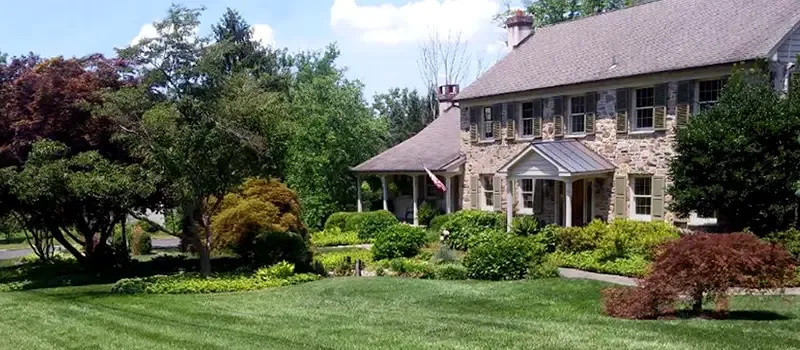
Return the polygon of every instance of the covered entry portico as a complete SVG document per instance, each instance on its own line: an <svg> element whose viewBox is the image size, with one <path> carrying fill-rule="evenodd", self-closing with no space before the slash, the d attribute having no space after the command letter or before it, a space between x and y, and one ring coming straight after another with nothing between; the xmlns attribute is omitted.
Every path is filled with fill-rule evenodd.
<svg viewBox="0 0 800 350"><path fill-rule="evenodd" d="M560 141L533 143L501 168L497 173L506 177L506 203L514 203L514 188L521 188L520 208L526 208L528 203L538 203L540 207L551 205L541 210L552 214L553 222L570 228L575 223L586 223L592 219L595 203L596 179L610 179L615 169L615 165L575 139ZM514 205L507 205L507 226L509 230L515 213ZM514 184L521 183L520 187ZM536 208L536 204L530 205Z"/></svg>

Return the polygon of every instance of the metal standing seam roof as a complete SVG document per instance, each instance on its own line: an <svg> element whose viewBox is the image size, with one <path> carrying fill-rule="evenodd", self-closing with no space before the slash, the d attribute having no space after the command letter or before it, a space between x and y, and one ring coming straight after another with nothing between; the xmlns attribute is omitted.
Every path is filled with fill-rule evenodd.
<svg viewBox="0 0 800 350"><path fill-rule="evenodd" d="M651 3L539 28L458 95L457 100L463 100L654 73L740 62L768 56L800 22L800 0L659 0Z"/></svg>
<svg viewBox="0 0 800 350"><path fill-rule="evenodd" d="M609 161L577 140L565 140L558 141L535 143L531 145L535 151L557 163L557 165L571 173L582 173L612 171L616 168L614 164Z"/></svg>

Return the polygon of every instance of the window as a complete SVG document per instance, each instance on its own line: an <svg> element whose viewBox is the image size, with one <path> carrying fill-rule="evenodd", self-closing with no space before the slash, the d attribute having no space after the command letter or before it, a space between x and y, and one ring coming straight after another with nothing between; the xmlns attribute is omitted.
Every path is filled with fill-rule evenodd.
<svg viewBox="0 0 800 350"><path fill-rule="evenodd" d="M527 137L532 137L533 135L534 104L530 102L522 104L522 136Z"/></svg>
<svg viewBox="0 0 800 350"><path fill-rule="evenodd" d="M585 134L585 115L586 111L585 96L578 96L570 98L570 114L568 122L569 124L568 126L569 134Z"/></svg>
<svg viewBox="0 0 800 350"><path fill-rule="evenodd" d="M485 107L483 113L483 139L494 139L493 130L494 132L493 126L493 122L492 107Z"/></svg>
<svg viewBox="0 0 800 350"><path fill-rule="evenodd" d="M522 208L528 211L532 212L534 207L534 179L522 179L521 182Z"/></svg>
<svg viewBox="0 0 800 350"><path fill-rule="evenodd" d="M494 178L490 175L481 176L483 199L483 208L489 210L493 209L494 203L494 189L493 182Z"/></svg>
<svg viewBox="0 0 800 350"><path fill-rule="evenodd" d="M439 190L431 179L427 176L425 176L426 190L426 199L444 199L444 193ZM436 175L437 178L443 183L446 181L443 177Z"/></svg>
<svg viewBox="0 0 800 350"><path fill-rule="evenodd" d="M652 180L650 176L634 176L631 183L633 192L632 213L634 219L647 220L651 220L652 200Z"/></svg>
<svg viewBox="0 0 800 350"><path fill-rule="evenodd" d="M698 82L698 89L697 87L698 94L697 99L700 111L708 109L714 106L719 100L723 86L723 80L710 80L708 81L702 81Z"/></svg>
<svg viewBox="0 0 800 350"><path fill-rule="evenodd" d="M635 89L634 111L635 110L634 119L634 130L644 130L653 129L655 98L655 88L649 88Z"/></svg>

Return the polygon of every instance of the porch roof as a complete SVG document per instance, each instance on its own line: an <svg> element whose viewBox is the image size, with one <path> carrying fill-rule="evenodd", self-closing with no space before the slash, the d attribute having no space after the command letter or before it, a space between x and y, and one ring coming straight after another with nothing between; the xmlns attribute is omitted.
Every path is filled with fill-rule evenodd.
<svg viewBox="0 0 800 350"><path fill-rule="evenodd" d="M576 140L562 140L558 141L542 142L534 143L529 147L524 150L498 170L501 173L507 173L516 166L522 164L529 154L533 152L539 155L558 170L558 174L549 174L552 175L577 175L589 173L613 172L616 167L614 164L580 142Z"/></svg>

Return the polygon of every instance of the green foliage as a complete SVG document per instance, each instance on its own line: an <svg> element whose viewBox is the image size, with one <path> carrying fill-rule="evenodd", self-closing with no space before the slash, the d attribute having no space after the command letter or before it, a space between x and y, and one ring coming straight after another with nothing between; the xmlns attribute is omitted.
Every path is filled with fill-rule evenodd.
<svg viewBox="0 0 800 350"><path fill-rule="evenodd" d="M419 253L420 249L425 243L426 233L423 229L404 224L395 224L387 229L377 233L372 249L373 256L377 260L390 259L404 257L410 258L415 256Z"/></svg>
<svg viewBox="0 0 800 350"><path fill-rule="evenodd" d="M486 280L516 280L525 278L530 268L540 263L544 254L544 248L528 238L502 234L498 234L470 248L462 262L469 272L470 278Z"/></svg>
<svg viewBox="0 0 800 350"><path fill-rule="evenodd" d="M295 271L295 265L285 261L282 261L278 263L271 266L258 269L255 273L255 276L262 279L285 279L290 277L294 275Z"/></svg>
<svg viewBox="0 0 800 350"><path fill-rule="evenodd" d="M111 293L122 294L184 294L207 293L237 292L257 290L304 283L318 280L321 276L313 274L298 274L283 278L264 277L255 275L217 275L206 278L200 275L187 273L167 276L163 275L141 278L121 279L111 286Z"/></svg>
<svg viewBox="0 0 800 350"><path fill-rule="evenodd" d="M359 238L357 233L353 231L346 232L336 227L325 229L326 230L313 233L311 237L311 244L318 247L349 245L355 245L368 242L368 240L364 240Z"/></svg>
<svg viewBox="0 0 800 350"><path fill-rule="evenodd" d="M269 266L282 261L293 262L300 271L306 271L311 270L312 254L309 248L307 240L299 234L292 232L263 232L256 235L252 242L247 242L238 249L240 256L248 262L255 266Z"/></svg>
<svg viewBox="0 0 800 350"><path fill-rule="evenodd" d="M365 267L371 265L373 261L372 252L366 249L349 249L345 250L334 250L316 254L314 257L314 261L320 263L325 271L333 271L337 275L351 275L355 267L356 260L361 260ZM347 263L348 256L350 259L350 263Z"/></svg>
<svg viewBox="0 0 800 350"><path fill-rule="evenodd" d="M342 230L349 231L354 231L359 232L361 228L361 225L366 217L367 212L352 212L347 215L344 229Z"/></svg>
<svg viewBox="0 0 800 350"><path fill-rule="evenodd" d="M800 262L800 230L794 228L784 231L776 232L771 234L766 237L766 240L772 243L776 243L781 245L786 248L793 257Z"/></svg>
<svg viewBox="0 0 800 350"><path fill-rule="evenodd" d="M434 218L442 213L442 211L432 203L426 201L419 206L418 211L418 220L420 225L425 226L429 226Z"/></svg>
<svg viewBox="0 0 800 350"><path fill-rule="evenodd" d="M534 241L542 245L548 253L554 252L558 247L560 240L559 235L561 227L553 224L549 224L542 228L537 235L533 236Z"/></svg>
<svg viewBox="0 0 800 350"><path fill-rule="evenodd" d="M438 249L433 255L431 261L437 264L446 264L451 263L458 262L458 257L456 251L450 248L444 244L440 244Z"/></svg>
<svg viewBox="0 0 800 350"><path fill-rule="evenodd" d="M373 96L374 101L372 108L376 110L379 117L385 119L388 126L389 140L389 148L406 140L417 133L434 120L438 111L438 102L435 94L420 95L417 90L413 90L393 88L386 93L376 94Z"/></svg>
<svg viewBox="0 0 800 350"><path fill-rule="evenodd" d="M530 267L527 274L526 278L531 279L558 278L560 275L558 269L558 265L550 261L545 255L545 259L539 264Z"/></svg>
<svg viewBox="0 0 800 350"><path fill-rule="evenodd" d="M447 231L445 242L451 247L455 249L464 250L468 248L470 238L475 235L481 234L488 230L505 231L505 218L501 213L477 211L460 211L453 214L451 218L443 226L443 230Z"/></svg>
<svg viewBox="0 0 800 350"><path fill-rule="evenodd" d="M340 53L332 44L324 52L303 52L294 57L297 72L290 92L291 110L293 117L288 119L292 124L292 134L288 146L286 173L286 183L298 192L304 209L303 214L304 221L311 227L322 227L323 220L333 213L351 208L357 191L356 177L350 168L377 154L385 148L387 135L386 124L373 116L373 112L364 102L361 82L345 79L344 70L334 64ZM344 231L353 231L349 227Z"/></svg>
<svg viewBox="0 0 800 350"><path fill-rule="evenodd" d="M538 233L542 226L535 216L525 215L514 217L512 223L512 233L518 236L532 236Z"/></svg>
<svg viewBox="0 0 800 350"><path fill-rule="evenodd" d="M150 233L156 233L159 231L158 227L145 220L138 220L135 225L142 228L145 232Z"/></svg>
<svg viewBox="0 0 800 350"><path fill-rule="evenodd" d="M383 269L388 270L395 275L401 277L419 278L428 279L433 278L434 274L434 267L428 261L412 258L396 258L392 259L380 260L375 263Z"/></svg>
<svg viewBox="0 0 800 350"><path fill-rule="evenodd" d="M464 280L468 278L469 272L463 265L454 263L447 263L445 264L436 265L433 267L434 273L434 278L441 280Z"/></svg>
<svg viewBox="0 0 800 350"><path fill-rule="evenodd" d="M362 214L362 219L357 229L358 237L363 240L368 240L374 238L382 232L399 223L399 220L391 213L387 211L382 210L378 211L368 212Z"/></svg>
<svg viewBox="0 0 800 350"><path fill-rule="evenodd" d="M134 255L146 255L152 253L152 240L150 234L146 231L142 229L137 226L135 226L132 233L130 242L131 248L131 253Z"/></svg>
<svg viewBox="0 0 800 350"><path fill-rule="evenodd" d="M673 181L667 192L672 196L669 209L686 217L692 212L709 213L716 211L719 223L732 233L747 228L760 235L789 228L796 219L795 215L798 206L795 184L800 178L800 145L797 141L797 132L800 128L800 110L793 106L800 105L800 94L791 94L785 99L772 88L768 73L764 69L739 66L728 81L717 105L692 117L690 126L676 134L675 154L670 163L670 176Z"/></svg>
<svg viewBox="0 0 800 350"><path fill-rule="evenodd" d="M585 227L577 227L561 228L557 230L557 250L569 253L577 253L589 251L597 251L604 260L633 256L640 256L650 259L655 255L658 246L670 240L677 239L679 235L676 228L663 222L644 222L621 219L615 219L612 223L606 224L598 220L593 221Z"/></svg>
<svg viewBox="0 0 800 350"><path fill-rule="evenodd" d="M585 251L577 253L570 253L558 251L547 256L547 261L556 266L572 268L600 273L636 277L644 277L647 273L650 267L651 261L640 255L633 255L629 257L623 257L610 260L606 259L601 252L595 251Z"/></svg>
<svg viewBox="0 0 800 350"><path fill-rule="evenodd" d="M441 214L443 215L438 215L433 218L428 226L428 229L435 232L438 236L440 234L442 229L447 222L452 218L453 214Z"/></svg>
<svg viewBox="0 0 800 350"><path fill-rule="evenodd" d="M349 217L352 213L350 212L338 212L330 215L326 221L324 226L324 230L337 229L342 230L342 231L346 230L347 221Z"/></svg>

